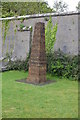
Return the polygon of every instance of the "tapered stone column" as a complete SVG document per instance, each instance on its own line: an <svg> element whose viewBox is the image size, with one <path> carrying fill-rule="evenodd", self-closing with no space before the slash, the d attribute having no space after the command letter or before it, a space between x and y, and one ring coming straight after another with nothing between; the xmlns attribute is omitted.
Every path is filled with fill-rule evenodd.
<svg viewBox="0 0 80 120"><path fill-rule="evenodd" d="M33 83L41 83L46 81L46 59L45 44L45 24L43 23L39 22L37 23L36 23L34 31L33 42L32 40L31 54L29 64L29 74L27 80L28 82Z"/></svg>

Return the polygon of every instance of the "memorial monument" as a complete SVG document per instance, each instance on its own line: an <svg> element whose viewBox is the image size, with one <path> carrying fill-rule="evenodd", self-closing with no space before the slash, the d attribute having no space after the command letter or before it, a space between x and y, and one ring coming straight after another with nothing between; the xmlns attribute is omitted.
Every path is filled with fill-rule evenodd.
<svg viewBox="0 0 80 120"><path fill-rule="evenodd" d="M46 82L46 58L45 43L45 24L41 22L37 22L39 23L36 23L34 30L34 33L32 42L31 53L29 63L29 74L27 80L27 82L36 84L37 82L37 84L40 83Z"/></svg>

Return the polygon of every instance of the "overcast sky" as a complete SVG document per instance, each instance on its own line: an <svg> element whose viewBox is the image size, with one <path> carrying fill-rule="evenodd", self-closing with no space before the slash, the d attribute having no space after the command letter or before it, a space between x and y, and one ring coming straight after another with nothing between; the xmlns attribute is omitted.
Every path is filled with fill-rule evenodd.
<svg viewBox="0 0 80 120"><path fill-rule="evenodd" d="M67 10L71 11L75 11L76 9L76 5L77 7L78 3L80 0L62 0L64 2L68 4L68 8L70 8ZM60 0L45 0L48 1L49 6L52 7L53 7L53 5L54 1L60 1Z"/></svg>

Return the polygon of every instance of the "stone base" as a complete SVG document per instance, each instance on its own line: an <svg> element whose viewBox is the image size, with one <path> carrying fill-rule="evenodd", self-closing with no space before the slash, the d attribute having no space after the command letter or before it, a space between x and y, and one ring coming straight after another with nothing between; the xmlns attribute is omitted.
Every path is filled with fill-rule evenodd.
<svg viewBox="0 0 80 120"><path fill-rule="evenodd" d="M26 82L33 84L39 84L47 82L46 81L46 80L45 78L43 82L42 83L42 79L32 79L34 78L30 79L28 78L27 77Z"/></svg>
<svg viewBox="0 0 80 120"><path fill-rule="evenodd" d="M35 77L29 77L31 78L28 77L26 81L30 83L38 83L36 84L41 83L42 83L46 82L46 78L43 79L43 76L41 77L38 76L37 78Z"/></svg>
<svg viewBox="0 0 80 120"><path fill-rule="evenodd" d="M43 82L39 83L33 83L35 82L32 83L26 80L27 79L22 79L20 80L16 80L16 82L21 82L22 83L35 85L42 86L53 83L57 82L55 81L57 80L46 80L48 81L41 83Z"/></svg>

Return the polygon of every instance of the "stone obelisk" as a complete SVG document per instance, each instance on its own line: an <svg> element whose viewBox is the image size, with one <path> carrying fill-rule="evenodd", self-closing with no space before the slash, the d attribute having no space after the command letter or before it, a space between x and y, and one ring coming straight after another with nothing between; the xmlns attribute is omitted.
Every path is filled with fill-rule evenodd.
<svg viewBox="0 0 80 120"><path fill-rule="evenodd" d="M28 82L33 83L41 83L46 82L46 59L45 44L45 24L41 22L37 22L39 23L36 23L35 27L34 32L32 43L31 52L29 63L29 74L27 80Z"/></svg>

